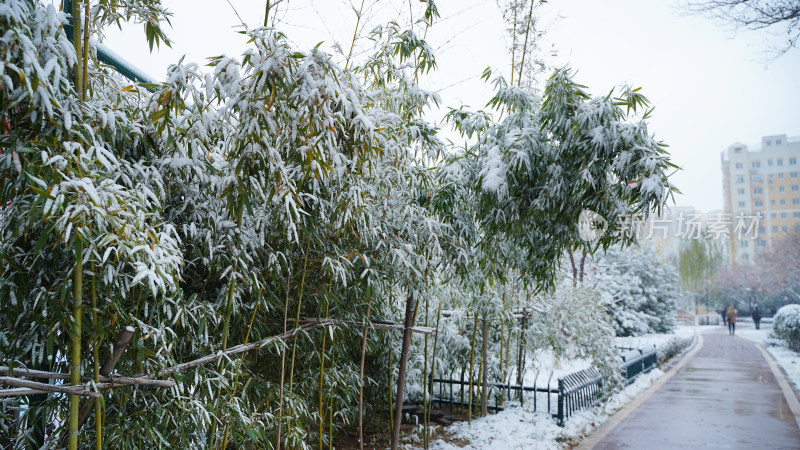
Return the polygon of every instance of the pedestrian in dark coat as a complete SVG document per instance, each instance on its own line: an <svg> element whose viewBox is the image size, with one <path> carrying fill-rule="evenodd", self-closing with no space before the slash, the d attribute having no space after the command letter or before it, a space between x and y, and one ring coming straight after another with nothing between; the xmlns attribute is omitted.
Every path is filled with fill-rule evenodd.
<svg viewBox="0 0 800 450"><path fill-rule="evenodd" d="M757 305L753 310L752 314L752 318L756 329L760 329L760 321L762 316L761 315L760 309Z"/></svg>
<svg viewBox="0 0 800 450"><path fill-rule="evenodd" d="M727 309L723 308L719 310L719 312L722 318L724 327L725 326L727 326L726 310Z"/></svg>
<svg viewBox="0 0 800 450"><path fill-rule="evenodd" d="M730 305L728 309L726 315L729 331L729 335L735 335L735 326L737 317L737 313L734 306Z"/></svg>

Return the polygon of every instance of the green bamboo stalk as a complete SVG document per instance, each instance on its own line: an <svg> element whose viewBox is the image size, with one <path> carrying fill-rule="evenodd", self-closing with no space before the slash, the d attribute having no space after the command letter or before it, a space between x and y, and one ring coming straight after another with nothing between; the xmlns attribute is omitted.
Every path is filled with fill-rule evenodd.
<svg viewBox="0 0 800 450"><path fill-rule="evenodd" d="M303 271L302 271L299 295L298 297L298 301L295 320L295 326L299 326L300 322L300 315L304 292L305 282L307 270L308 256L310 244L310 240L307 244L304 259ZM295 357L297 345L297 334L293 338L293 343L290 367L289 386L289 392L293 393L293 378L295 362Z"/></svg>
<svg viewBox="0 0 800 450"><path fill-rule="evenodd" d="M423 389L423 427L424 431L423 444L423 448L427 450L429 446L428 439L429 434L428 413L428 393L427 389ZM428 369L428 337L427 333L424 337L424 362L422 378L423 380L426 378ZM428 327L429 317L429 297L425 296L425 326Z"/></svg>
<svg viewBox="0 0 800 450"><path fill-rule="evenodd" d="M278 409L277 419L278 425L277 429L276 448L277 450L281 449L282 414L283 407L284 393L285 362L286 356L286 347L285 342L281 341L281 363L280 386L279 408ZM284 307L283 333L286 333L287 329L288 315L288 310L290 286L290 271L288 266L287 268L286 291Z"/></svg>
<svg viewBox="0 0 800 450"><path fill-rule="evenodd" d="M469 375L468 405L468 424L471 424L472 413L473 393L473 374L474 364L475 344L477 332L478 320L478 315L476 312L474 320L473 333L471 344L470 354Z"/></svg>
<svg viewBox="0 0 800 450"><path fill-rule="evenodd" d="M363 331L361 355L359 385L359 449L363 450L363 395L365 360L367 337L369 327L365 326ZM371 308L373 300L371 296L368 305L365 322L368 323L370 318Z"/></svg>
<svg viewBox="0 0 800 450"><path fill-rule="evenodd" d="M321 365L320 370L319 393L319 415L320 419L319 428L319 448L322 450L323 446L324 414L323 409L323 396L324 376L325 358L326 338L328 333L323 329L322 338L322 344L320 354ZM330 303L329 299L331 290L332 276L329 282L328 295L326 296L325 317L327 319L329 315L329 309Z"/></svg>
<svg viewBox="0 0 800 450"><path fill-rule="evenodd" d="M514 11L512 29L512 51L511 72L511 76L510 85L513 86L514 84L515 60L516 50L516 37L517 15L517 9L516 5L512 6Z"/></svg>
<svg viewBox="0 0 800 450"><path fill-rule="evenodd" d="M99 372L100 368L99 361L99 350L101 343L98 327L97 304L96 281L97 277L95 269L95 264L93 260L90 264L90 269L92 273L91 286L90 284L91 294L92 316L93 327L95 334L98 334L97 341L94 346L93 351L93 377L95 383L99 383ZM101 398L94 399L95 418L96 450L102 450L102 403Z"/></svg>
<svg viewBox="0 0 800 450"><path fill-rule="evenodd" d="M223 323L222 349L224 350L227 349L227 343L229 332L229 327L233 306L233 298L236 287L236 280L235 278L231 280L228 288L227 303L226 301L225 315Z"/></svg>
<svg viewBox="0 0 800 450"><path fill-rule="evenodd" d="M83 101L87 101L88 81L88 71L89 49L89 23L90 11L89 2L86 0L84 15L86 22L85 26L83 28L83 52L81 56L82 58L82 75L81 98Z"/></svg>
<svg viewBox="0 0 800 450"><path fill-rule="evenodd" d="M258 311L259 303L256 301L249 323L246 333L243 345L247 345L249 341L249 338L257 311ZM221 448L227 448L229 429L230 422L226 420ZM233 393L231 398L235 398L237 394L238 390L238 380L240 371L237 371L234 377L234 384ZM240 359L244 358L244 354L240 355Z"/></svg>
<svg viewBox="0 0 800 450"><path fill-rule="evenodd" d="M360 24L361 15L363 14L364 0L362 0L360 9L357 15L357 19L348 55L346 59L345 70L347 70L352 54L355 42L357 38L358 28Z"/></svg>
<svg viewBox="0 0 800 450"><path fill-rule="evenodd" d="M487 316L484 315L483 322L481 368L482 389L481 394L481 412L484 417L488 415L488 351L489 329L490 322Z"/></svg>
<svg viewBox="0 0 800 450"><path fill-rule="evenodd" d="M437 313L436 326L436 330L434 338L431 373L430 371L428 386L429 394L429 404L432 397L433 393L433 381L436 368L436 359L438 343L438 336L440 321L442 303L440 299L438 306ZM427 414L427 420L429 424L430 418L430 408L428 405Z"/></svg>
<svg viewBox="0 0 800 450"><path fill-rule="evenodd" d="M81 385L81 333L83 268L82 264L83 254L83 243L76 231L74 247L75 261L73 272L73 329L71 335L71 376L70 381L73 386ZM79 419L80 399L78 395L70 395L69 438L68 450L77 450L78 446Z"/></svg>
<svg viewBox="0 0 800 450"><path fill-rule="evenodd" d="M522 58L519 70L519 74L517 82L518 86L521 86L522 75L524 66L526 53L527 51L528 41L531 25L533 21L533 11L535 0L531 0L531 4L529 14L527 20L526 26L525 39L522 51Z"/></svg>
<svg viewBox="0 0 800 450"><path fill-rule="evenodd" d="M333 394L334 386L331 386L329 393L328 407L329 417L329 444L328 446L329 450L334 450L333 443L334 445L333 432ZM335 348L334 344L335 330L331 337L331 367L333 367L335 362Z"/></svg>
<svg viewBox="0 0 800 450"><path fill-rule="evenodd" d="M267 0L266 4L265 13L264 23L263 26L266 27L268 26L269 13L271 8L271 1L269 0Z"/></svg>
<svg viewBox="0 0 800 450"><path fill-rule="evenodd" d="M73 32L73 43L76 55L79 59L83 55L82 46L82 39L81 26L82 26L80 2L75 0L72 4ZM75 88L81 99L82 98L83 86L83 71L81 66L76 63L74 75Z"/></svg>
<svg viewBox="0 0 800 450"><path fill-rule="evenodd" d="M390 435L393 434L394 423L393 414L392 387L392 361L393 351L391 347L389 347L388 371L387 374L388 397L389 415L389 419Z"/></svg>

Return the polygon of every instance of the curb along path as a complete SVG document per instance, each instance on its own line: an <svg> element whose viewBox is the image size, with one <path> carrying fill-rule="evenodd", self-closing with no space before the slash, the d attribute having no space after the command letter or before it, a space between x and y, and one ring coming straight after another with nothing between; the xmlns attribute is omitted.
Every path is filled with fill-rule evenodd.
<svg viewBox="0 0 800 450"><path fill-rule="evenodd" d="M704 333L696 348L676 368L676 373L631 409L620 411L621 421L612 419L597 430L582 443L579 448L609 449L744 448L800 449L800 428L768 361L754 343L742 338L728 336L726 329Z"/></svg>

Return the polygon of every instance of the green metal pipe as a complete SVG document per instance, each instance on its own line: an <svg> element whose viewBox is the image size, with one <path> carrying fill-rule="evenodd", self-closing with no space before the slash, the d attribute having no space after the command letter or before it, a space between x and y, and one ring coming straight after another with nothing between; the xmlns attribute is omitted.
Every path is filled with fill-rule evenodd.
<svg viewBox="0 0 800 450"><path fill-rule="evenodd" d="M97 53L97 57L99 61L112 67L119 73L125 77L137 83L159 84L154 79L103 44L96 43L94 47ZM69 19L67 23L64 27L67 37L72 41L73 31L73 16L69 14ZM64 0L64 11L68 12L72 11L73 0Z"/></svg>

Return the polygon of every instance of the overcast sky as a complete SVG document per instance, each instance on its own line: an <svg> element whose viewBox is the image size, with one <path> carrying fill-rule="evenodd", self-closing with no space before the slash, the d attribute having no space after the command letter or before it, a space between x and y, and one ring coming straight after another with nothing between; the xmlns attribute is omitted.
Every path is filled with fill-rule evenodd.
<svg viewBox="0 0 800 450"><path fill-rule="evenodd" d="M682 15L675 0L560 0L549 3L542 16L548 42L557 53L547 61L554 66L568 65L577 71L576 81L587 86L593 95L604 95L620 83L640 87L655 107L649 130L670 146L673 161L684 169L671 178L683 194L675 199L677 204L706 210L722 208L720 152L735 141L757 146L763 135L782 134L800 137L800 51L794 50L777 59L768 62L769 36L762 32L737 32L704 18ZM488 66L507 73L510 60L502 15L494 0L440 0L436 3L443 18L428 31L427 40L437 50L438 72L421 81L426 88L440 92L444 105L482 107L491 96L491 88L477 78ZM225 54L238 57L246 46L244 40L236 32L241 22L234 11L251 27L262 25L265 1L227 0L163 1L174 14L169 35L174 42L172 49L164 48L150 55L140 24L125 27L122 32L109 29L105 43L156 79L163 79L167 66L180 58L204 64L207 57ZM276 25L302 51L320 43L332 53L337 42L347 53L357 18L351 6L361 8L361 0L284 0L279 6ZM408 22L409 14L418 19L425 5L417 0L364 1L361 29L368 29L391 18ZM362 38L354 53L358 54L369 42Z"/></svg>

